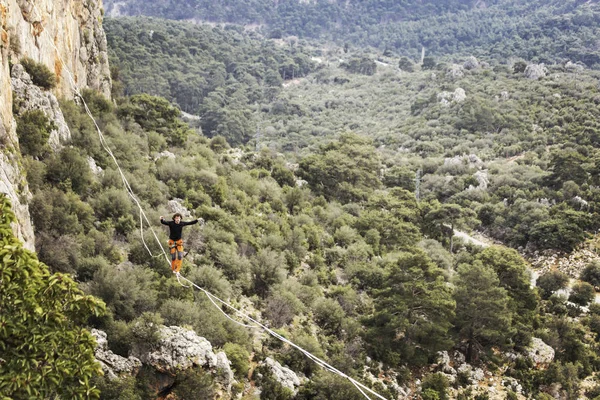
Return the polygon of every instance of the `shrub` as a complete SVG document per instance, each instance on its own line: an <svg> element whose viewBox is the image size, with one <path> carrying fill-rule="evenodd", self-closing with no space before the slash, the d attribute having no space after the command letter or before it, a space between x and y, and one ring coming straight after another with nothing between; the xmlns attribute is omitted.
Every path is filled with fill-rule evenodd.
<svg viewBox="0 0 600 400"><path fill-rule="evenodd" d="M596 261L597 262L592 262L585 267L580 276L581 280L589 283L594 286L600 286L600 263Z"/></svg>
<svg viewBox="0 0 600 400"><path fill-rule="evenodd" d="M237 377L240 378L244 378L248 373L250 365L249 358L250 360L250 354L245 348L238 344L232 343L227 343L223 346L223 350L226 354L231 363Z"/></svg>
<svg viewBox="0 0 600 400"><path fill-rule="evenodd" d="M210 374L201 369L191 368L177 375L176 380L175 388L172 392L178 397L176 398L184 400L191 399L210 399L214 397L215 393L213 380Z"/></svg>
<svg viewBox="0 0 600 400"><path fill-rule="evenodd" d="M553 292L565 288L569 281L569 277L561 271L555 270L551 270L544 274L539 277L536 283L537 287L540 288L542 296L547 299L551 296Z"/></svg>
<svg viewBox="0 0 600 400"><path fill-rule="evenodd" d="M25 68L26 72L30 75L34 84L46 90L52 89L56 86L57 82L55 74L51 72L49 68L45 65L41 63L36 62L30 58L22 58L21 61L21 65Z"/></svg>
<svg viewBox="0 0 600 400"><path fill-rule="evenodd" d="M33 157L37 157L41 156L49 150L48 145L48 141L51 131L57 128L48 118L42 110L30 110L23 113L17 120L17 135L19 139L19 145L23 154L29 155Z"/></svg>
<svg viewBox="0 0 600 400"><path fill-rule="evenodd" d="M569 297L569 301L582 306L585 306L594 300L595 295L595 291L593 286L586 282L576 283L572 288L572 291Z"/></svg>
<svg viewBox="0 0 600 400"><path fill-rule="evenodd" d="M429 397L431 399L435 399L444 400L448 399L447 391L449 387L449 382L447 378L441 373L436 373L425 376L423 380L422 387L424 393L429 391L429 393L433 396L433 391L438 397Z"/></svg>

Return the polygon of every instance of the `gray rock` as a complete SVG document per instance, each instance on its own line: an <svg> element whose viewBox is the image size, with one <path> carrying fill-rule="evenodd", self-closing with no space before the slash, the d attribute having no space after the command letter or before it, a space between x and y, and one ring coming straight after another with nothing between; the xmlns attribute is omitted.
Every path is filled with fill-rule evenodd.
<svg viewBox="0 0 600 400"><path fill-rule="evenodd" d="M448 75L453 78L460 78L464 77L464 67L461 65L456 64L452 64L447 70L447 75Z"/></svg>
<svg viewBox="0 0 600 400"><path fill-rule="evenodd" d="M103 371L108 378L112 380L124 375L136 375L142 365L141 361L138 358L131 356L127 358L114 354L108 347L107 336L105 332L93 328L90 333L95 337L97 344L95 351L95 357L101 365Z"/></svg>
<svg viewBox="0 0 600 400"><path fill-rule="evenodd" d="M541 366L550 364L553 360L555 355L554 349L545 343L539 338L533 337L530 346L526 350L527 357L531 359L536 365Z"/></svg>
<svg viewBox="0 0 600 400"><path fill-rule="evenodd" d="M283 386L291 390L296 394L296 388L301 385L301 381L299 377L290 369L283 366L278 362L269 357L264 360L264 364L268 366L272 372L275 379Z"/></svg>
<svg viewBox="0 0 600 400"><path fill-rule="evenodd" d="M168 201L167 208L168 211L173 214L178 213L182 215L183 219L190 218L191 214L189 210L183 205L183 200L181 199L176 198Z"/></svg>
<svg viewBox="0 0 600 400"><path fill-rule="evenodd" d="M93 174L98 175L100 175L103 171L103 169L97 165L94 159L90 156L89 155L87 159L89 167Z"/></svg>
<svg viewBox="0 0 600 400"><path fill-rule="evenodd" d="M472 56L470 56L464 64L463 62L463 68L467 70L472 70L480 68L480 64L476 57Z"/></svg>
<svg viewBox="0 0 600 400"><path fill-rule="evenodd" d="M56 127L50 134L49 144L54 151L58 150L62 147L62 143L66 142L72 137L63 115L62 111L56 98L51 92L44 91L33 83L32 79L21 64L16 64L12 66L11 75L11 86L14 96L14 101L17 106L17 114L21 114L27 111L36 110L41 110Z"/></svg>
<svg viewBox="0 0 600 400"><path fill-rule="evenodd" d="M450 92L444 91L438 94L437 98L440 103L445 106L449 106L452 103L459 103L463 102L466 98L466 92L461 88L457 88L454 92Z"/></svg>
<svg viewBox="0 0 600 400"><path fill-rule="evenodd" d="M585 68L583 65L577 64L570 61L568 61L565 65L565 70L569 72L576 73L582 72Z"/></svg>
<svg viewBox="0 0 600 400"><path fill-rule="evenodd" d="M487 190L487 189L489 185L489 181L488 170L479 170L473 175L476 180L477 178L478 184L478 189Z"/></svg>
<svg viewBox="0 0 600 400"><path fill-rule="evenodd" d="M536 80L546 76L548 72L548 70L545 66L544 64L529 64L526 68L524 72L525 76L529 79Z"/></svg>
<svg viewBox="0 0 600 400"><path fill-rule="evenodd" d="M437 353L437 363L442 372L448 375L450 375L454 377L457 373L457 371L452 367L452 363L449 355L447 351L442 351Z"/></svg>

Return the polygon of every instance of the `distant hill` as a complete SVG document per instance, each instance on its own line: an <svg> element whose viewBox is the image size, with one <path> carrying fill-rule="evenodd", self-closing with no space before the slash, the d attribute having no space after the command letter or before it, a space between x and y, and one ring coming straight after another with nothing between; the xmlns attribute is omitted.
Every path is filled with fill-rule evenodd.
<svg viewBox="0 0 600 400"><path fill-rule="evenodd" d="M109 16L142 15L173 19L238 24L258 29L268 37L294 36L346 43L356 46L370 46L415 58L420 57L421 49L425 47L428 55L472 54L478 56L489 56L501 59L514 56L537 62L551 63L568 59L582 62L590 68L600 64L600 57L596 40L600 23L600 7L596 1L568 0L538 0L523 2L512 0L472 1L349 1L345 2L325 1L301 1L291 0L275 2L263 0L246 0L217 2L202 0L173 1L109 0L104 3Z"/></svg>

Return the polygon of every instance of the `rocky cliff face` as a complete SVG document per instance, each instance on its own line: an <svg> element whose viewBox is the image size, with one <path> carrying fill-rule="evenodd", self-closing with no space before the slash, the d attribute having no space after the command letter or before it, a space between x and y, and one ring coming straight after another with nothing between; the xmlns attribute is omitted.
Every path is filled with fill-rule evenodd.
<svg viewBox="0 0 600 400"><path fill-rule="evenodd" d="M0 0L0 190L8 195L12 202L19 223L14 228L16 234L30 250L34 248L34 237L27 204L30 195L20 160L20 154L13 111L13 92L11 88L11 65L18 64L22 58L27 57L44 64L56 74L57 85L53 92L56 97L74 98L70 75L78 88L91 88L99 91L109 97L111 85L108 62L106 38L101 24L102 18L101 0ZM46 100L30 99L32 103L47 103L48 94L41 94ZM53 121L56 115L47 115Z"/></svg>

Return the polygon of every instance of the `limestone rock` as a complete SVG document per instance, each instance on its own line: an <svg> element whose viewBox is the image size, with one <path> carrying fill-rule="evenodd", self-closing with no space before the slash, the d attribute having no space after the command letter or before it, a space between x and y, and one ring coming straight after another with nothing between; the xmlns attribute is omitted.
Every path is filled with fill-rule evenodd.
<svg viewBox="0 0 600 400"><path fill-rule="evenodd" d="M156 350L146 353L140 349L134 348L131 353L140 359L143 363L151 366L160 373L174 374L178 371L187 369L195 366L211 368L217 370L219 376L229 391L233 382L233 374L229 361L224 353L215 354L209 341L204 338L197 335L194 331L175 326L167 327L162 326L160 329L161 338Z"/></svg>
<svg viewBox="0 0 600 400"><path fill-rule="evenodd" d="M95 351L95 356L101 365L104 373L110 379L116 379L122 375L136 375L142 365L138 358L131 356L127 358L114 354L108 347L107 336L105 332L96 329L92 329L91 334L96 339L97 345Z"/></svg>
<svg viewBox="0 0 600 400"><path fill-rule="evenodd" d="M97 165L95 159L90 156L88 156L87 160L90 169L94 175L100 175L103 171L103 169L99 166Z"/></svg>
<svg viewBox="0 0 600 400"><path fill-rule="evenodd" d="M175 159L176 157L177 156L173 153L169 151L164 151L162 152L157 154L154 158L155 161L162 158Z"/></svg>
<svg viewBox="0 0 600 400"><path fill-rule="evenodd" d="M33 83L31 78L22 65L16 64L12 66L11 75L11 87L13 91L17 114L21 114L27 111L36 110L41 110L57 128L50 133L49 144L53 150L57 151L62 147L61 143L65 142L71 138L71 134L63 115L62 111L56 98L51 92L44 91Z"/></svg>
<svg viewBox="0 0 600 400"><path fill-rule="evenodd" d="M447 70L447 73L450 77L455 78L460 78L464 77L464 67L461 65L456 64L452 64Z"/></svg>
<svg viewBox="0 0 600 400"><path fill-rule="evenodd" d="M536 365L541 366L550 364L553 360L555 355L554 349L545 343L539 338L533 337L530 346L526 349L527 355Z"/></svg>
<svg viewBox="0 0 600 400"><path fill-rule="evenodd" d="M176 199L169 200L167 206L168 211L173 214L177 213L181 214L183 219L190 218L191 214L189 210L183 205L183 201L182 199L174 198Z"/></svg>
<svg viewBox="0 0 600 400"><path fill-rule="evenodd" d="M13 93L11 89L11 64L17 65L17 61L26 56L47 66L57 76L57 85L52 95L69 99L74 99L72 81L78 89L89 88L96 89L109 98L111 89L110 71L108 63L106 38L101 23L103 17L100 1L52 0L0 0L0 30L2 34L0 46L0 92L0 141L4 150L0 158L0 170L2 174L2 192L6 193L11 200L18 222L13 228L15 233L28 249L34 250L34 235L27 204L28 199L31 195L24 180L24 174L19 167L18 142L16 134L16 123L13 116ZM55 113L57 106L56 97L43 96L45 100L34 95L53 113L47 115L54 120L60 120L56 125L61 131L52 136L50 143L54 145L62 133L66 134L63 123Z"/></svg>
<svg viewBox="0 0 600 400"><path fill-rule="evenodd" d="M470 56L464 64L463 62L463 68L467 70L472 70L480 68L480 64L476 57L472 56Z"/></svg>
<svg viewBox="0 0 600 400"><path fill-rule="evenodd" d="M570 61L568 61L565 65L565 67L564 67L567 72L578 73L582 72L585 68L583 65L577 64Z"/></svg>
<svg viewBox="0 0 600 400"><path fill-rule="evenodd" d="M525 76L529 79L536 80L546 76L548 72L548 70L545 66L544 64L529 64L526 68L524 72Z"/></svg>
<svg viewBox="0 0 600 400"><path fill-rule="evenodd" d="M487 190L490 180L489 182L488 170L479 170L473 175L476 180L478 181L478 185L476 188L471 185L468 190L478 189Z"/></svg>
<svg viewBox="0 0 600 400"><path fill-rule="evenodd" d="M450 92L444 91L438 94L437 98L440 103L445 106L449 106L452 103L461 103L467 98L465 90L461 88L457 88L454 92Z"/></svg>
<svg viewBox="0 0 600 400"><path fill-rule="evenodd" d="M275 379L283 386L291 390L296 394L296 388L301 385L301 381L298 377L292 370L288 368L283 366L278 362L269 357L264 360L264 364L268 366L272 372Z"/></svg>

